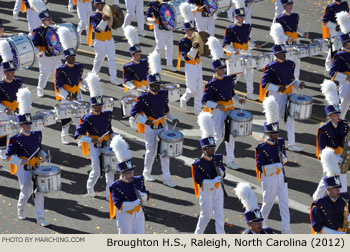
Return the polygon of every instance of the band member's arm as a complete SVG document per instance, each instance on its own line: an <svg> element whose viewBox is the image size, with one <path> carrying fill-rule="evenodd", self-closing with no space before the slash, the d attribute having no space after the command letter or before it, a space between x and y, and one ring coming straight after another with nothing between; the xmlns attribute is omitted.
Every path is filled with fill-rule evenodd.
<svg viewBox="0 0 350 252"><path fill-rule="evenodd" d="M124 66L123 69L124 82L124 86L128 88L129 89L134 89L135 87L135 86L132 82L132 73L130 69L129 68L129 67Z"/></svg>
<svg viewBox="0 0 350 252"><path fill-rule="evenodd" d="M6 112L5 111L7 107L1 103L2 100L4 99L2 90L0 89L0 113Z"/></svg>
<svg viewBox="0 0 350 252"><path fill-rule="evenodd" d="M267 162L267 161L263 152L258 146L256 149L256 166L260 172L264 174L265 176L269 176L277 171L277 169L282 169L282 163L278 162L270 164L266 164Z"/></svg>
<svg viewBox="0 0 350 252"><path fill-rule="evenodd" d="M334 30L335 32L335 26L336 28L337 24L333 22L331 22L332 16L333 18L333 13L329 10L328 5L325 11L323 16L322 21L324 25L325 26L331 30Z"/></svg>
<svg viewBox="0 0 350 252"><path fill-rule="evenodd" d="M318 132L318 145L320 146L318 146L321 151L327 146L327 137L324 131L319 129Z"/></svg>
<svg viewBox="0 0 350 252"><path fill-rule="evenodd" d="M345 233L332 229L331 229L325 226L323 222L323 217L318 207L313 203L312 205L311 214L311 224L314 231L320 234L338 234Z"/></svg>
<svg viewBox="0 0 350 252"><path fill-rule="evenodd" d="M21 0L16 0L15 3L15 5L13 11L13 16L15 20L18 20L18 16L21 9Z"/></svg>
<svg viewBox="0 0 350 252"><path fill-rule="evenodd" d="M223 49L224 51L229 53L233 53L234 49L232 45L231 44L234 39L233 36L232 32L228 29L226 28L224 37L223 42Z"/></svg>
<svg viewBox="0 0 350 252"><path fill-rule="evenodd" d="M221 154L216 154L215 153L214 158L216 158L216 163L218 167L219 165L219 173L221 173L216 175L224 177L226 176L224 163L223 162L223 155Z"/></svg>
<svg viewBox="0 0 350 252"><path fill-rule="evenodd" d="M119 190L121 189L110 187L111 197L112 195L112 200L114 204L117 207L115 208L121 209L123 202L123 198L124 198L122 193L119 193Z"/></svg>
<svg viewBox="0 0 350 252"><path fill-rule="evenodd" d="M155 13L157 10L152 2L148 3L148 8L146 12L146 18L147 22L149 25L153 25L155 22Z"/></svg>
<svg viewBox="0 0 350 252"><path fill-rule="evenodd" d="M194 60L196 57L198 53L198 50L192 47L190 47L186 44L181 41L180 40L179 46L180 52L183 57L185 61Z"/></svg>
<svg viewBox="0 0 350 252"><path fill-rule="evenodd" d="M135 104L131 110L130 114L134 119L135 122L139 123L144 124L146 123L148 119L140 113L144 110L143 109L145 106L143 99L141 97Z"/></svg>
<svg viewBox="0 0 350 252"><path fill-rule="evenodd" d="M75 140L79 140L83 142L91 143L93 139L90 137L86 136L86 132L88 131L88 124L84 119L84 117L83 116L81 124L78 126L75 132L74 137Z"/></svg>
<svg viewBox="0 0 350 252"><path fill-rule="evenodd" d="M108 124L109 126L107 131L109 131L110 139L112 139L115 134L113 130L112 123L112 113L113 115L112 111L106 111L103 113L107 113L109 116Z"/></svg>
<svg viewBox="0 0 350 252"><path fill-rule="evenodd" d="M286 153L285 144L285 140L282 138L278 138L279 143L282 154L282 163L285 164L288 162L288 161Z"/></svg>
<svg viewBox="0 0 350 252"><path fill-rule="evenodd" d="M19 166L21 165L21 163L23 160L16 155L18 154L16 154L19 148L19 146L16 141L11 138L10 139L7 149L6 154L6 158L8 162L14 165Z"/></svg>
<svg viewBox="0 0 350 252"><path fill-rule="evenodd" d="M95 32L97 33L107 31L108 27L107 22L102 19L101 20L95 16L91 16L90 19L90 21L94 31Z"/></svg>
<svg viewBox="0 0 350 252"><path fill-rule="evenodd" d="M61 98L66 99L69 94L69 92L64 89L64 81L62 72L58 70L56 70L55 75L55 84L58 94Z"/></svg>
<svg viewBox="0 0 350 252"><path fill-rule="evenodd" d="M343 62L343 61L340 56L336 54L333 59L333 60L330 71L329 70L330 77L331 75L332 80L337 81L344 81L346 80L348 76L345 74L341 72L340 72L342 68Z"/></svg>
<svg viewBox="0 0 350 252"><path fill-rule="evenodd" d="M207 84L205 87L205 90L201 101L203 106L208 108L215 109L217 106L219 104L213 101L214 91L211 87L211 86Z"/></svg>
<svg viewBox="0 0 350 252"><path fill-rule="evenodd" d="M276 92L278 91L280 87L276 84L272 83L272 81L274 74L271 68L266 66L265 67L261 80L261 85L263 88L268 90L272 92Z"/></svg>
<svg viewBox="0 0 350 252"><path fill-rule="evenodd" d="M146 202L149 198L150 192L146 190L145 183L144 185L144 180L143 176L136 176L138 177L134 177L135 185L136 189L140 191L143 203L144 202Z"/></svg>
<svg viewBox="0 0 350 252"><path fill-rule="evenodd" d="M201 171L199 167L197 167L194 163L193 165L193 170L194 178L195 182L201 186L203 181L205 177L204 173Z"/></svg>

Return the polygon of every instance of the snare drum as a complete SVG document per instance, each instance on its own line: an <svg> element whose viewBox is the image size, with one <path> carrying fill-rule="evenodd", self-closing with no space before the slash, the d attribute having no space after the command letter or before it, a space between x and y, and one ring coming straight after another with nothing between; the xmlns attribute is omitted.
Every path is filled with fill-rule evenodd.
<svg viewBox="0 0 350 252"><path fill-rule="evenodd" d="M308 52L309 56L313 56L321 54L321 45L318 43L313 43L309 45L308 48Z"/></svg>
<svg viewBox="0 0 350 252"><path fill-rule="evenodd" d="M257 69L259 70L263 70L267 64L268 64L272 61L270 61L270 56L265 54L263 54L257 57Z"/></svg>
<svg viewBox="0 0 350 252"><path fill-rule="evenodd" d="M44 127L44 115L39 113L40 114L35 114L32 118L32 125L31 130L34 131L41 131Z"/></svg>
<svg viewBox="0 0 350 252"><path fill-rule="evenodd" d="M295 47L289 47L288 49L287 47L286 59L293 60L298 56L298 52Z"/></svg>
<svg viewBox="0 0 350 252"><path fill-rule="evenodd" d="M90 103L83 101L73 101L72 104L72 117L80 118L89 113L90 107Z"/></svg>
<svg viewBox="0 0 350 252"><path fill-rule="evenodd" d="M164 157L164 156L169 157L176 157L182 155L183 147L183 135L181 132L173 130L165 130L161 132L160 137L161 141L160 142L160 155Z"/></svg>
<svg viewBox="0 0 350 252"><path fill-rule="evenodd" d="M230 125L230 134L234 137L239 137L250 136L252 132L252 119L253 121L252 115L250 112L242 110L233 110L230 115L231 120Z"/></svg>
<svg viewBox="0 0 350 252"><path fill-rule="evenodd" d="M136 102L137 97L132 95L130 96L126 96L122 97L121 102L122 112L122 116L125 117L126 117L130 116L130 113L132 108Z"/></svg>
<svg viewBox="0 0 350 252"><path fill-rule="evenodd" d="M225 12L230 9L231 5L231 0L217 0L217 9L216 13L220 13Z"/></svg>
<svg viewBox="0 0 350 252"><path fill-rule="evenodd" d="M15 65L17 70L20 70L31 67L35 62L36 58L35 51L35 47L31 39L26 35L22 33L20 33L20 34L5 38L10 44L12 50L14 62Z"/></svg>
<svg viewBox="0 0 350 252"><path fill-rule="evenodd" d="M244 66L249 69L256 68L257 68L257 62L256 57L249 55L247 55L243 57Z"/></svg>
<svg viewBox="0 0 350 252"><path fill-rule="evenodd" d="M179 8L180 4L184 2L183 0L173 0L175 1L161 3L159 7L159 13L160 19L163 25L165 22L168 22L168 25L172 27L172 29L179 29L183 28L184 20L183 16L181 15L180 10ZM164 25L165 29L169 30L167 26L165 25Z"/></svg>
<svg viewBox="0 0 350 252"><path fill-rule="evenodd" d="M322 52L328 52L329 50L329 40L327 39L315 39L314 38L313 43L318 44L319 44Z"/></svg>
<svg viewBox="0 0 350 252"><path fill-rule="evenodd" d="M180 85L178 84L163 84L161 89L168 90L168 98L169 102L177 101L180 100Z"/></svg>
<svg viewBox="0 0 350 252"><path fill-rule="evenodd" d="M114 102L113 98L105 98L104 96L103 101L103 111L113 111L114 103Z"/></svg>
<svg viewBox="0 0 350 252"><path fill-rule="evenodd" d="M43 193L50 193L59 191L61 188L61 169L55 166L39 166L39 168L34 171L35 179L38 191L38 192Z"/></svg>
<svg viewBox="0 0 350 252"><path fill-rule="evenodd" d="M233 59L230 59L226 60L227 70L227 75L238 74L238 73L242 73L244 69L243 62L241 59L242 58L237 58Z"/></svg>
<svg viewBox="0 0 350 252"><path fill-rule="evenodd" d="M312 111L312 98L308 96L304 95L297 95L295 94L288 97L289 101L288 110L289 116L290 116L295 119L300 120L305 120L311 117Z"/></svg>
<svg viewBox="0 0 350 252"><path fill-rule="evenodd" d="M55 105L55 106L56 120L58 120L67 119L72 117L72 107L70 103L65 103L67 104L59 104Z"/></svg>
<svg viewBox="0 0 350 252"><path fill-rule="evenodd" d="M101 148L102 158L102 166L104 171L107 172L113 171L114 172L118 172L118 168L117 165L118 163L115 154L110 146L105 146L102 150Z"/></svg>
<svg viewBox="0 0 350 252"><path fill-rule="evenodd" d="M300 46L296 48L297 50L297 54L299 59L302 58L310 56L308 54L308 47L302 46Z"/></svg>
<svg viewBox="0 0 350 252"><path fill-rule="evenodd" d="M56 114L54 110L42 110L37 112L36 111L36 115L43 117L43 125L46 126L52 125L56 123L56 118L55 120Z"/></svg>
<svg viewBox="0 0 350 252"><path fill-rule="evenodd" d="M0 136L3 136L8 135L13 133L13 126L14 122L10 120L6 120L8 121L0 121Z"/></svg>
<svg viewBox="0 0 350 252"><path fill-rule="evenodd" d="M332 42L332 49L333 51L337 51L341 49L342 49L342 44L339 38L338 37L338 36L334 37L331 38Z"/></svg>

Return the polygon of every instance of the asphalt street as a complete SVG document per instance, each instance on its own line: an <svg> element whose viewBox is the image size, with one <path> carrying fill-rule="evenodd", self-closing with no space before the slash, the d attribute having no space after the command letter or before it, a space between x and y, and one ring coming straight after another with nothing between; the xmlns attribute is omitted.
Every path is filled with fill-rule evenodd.
<svg viewBox="0 0 350 252"><path fill-rule="evenodd" d="M62 145L60 135L62 126L58 123L43 129L43 145L45 150L49 150L53 156L52 165L59 167L62 171L62 190L45 198L46 220L52 224L45 229L36 224L34 208L31 201L25 209L26 220L17 220L17 201L19 193L19 186L16 175L10 175L8 164L0 160L0 233L19 234L38 233L117 233L115 221L109 219L109 205L105 198L105 179L100 179L95 188L97 196L93 199L88 196L86 190L86 181L91 168L89 158L82 157L81 150L73 140L69 145ZM177 184L177 188L170 188L162 184L161 170L159 161L155 161L152 172L157 180L153 183L146 182L146 187L151 193L151 197L145 208L149 217L145 229L147 234L174 233L193 233L199 216L199 204L194 194L190 164L201 155L199 142L200 132L194 114L182 112L178 102L171 102L170 107L171 113L181 121L176 127L185 135L183 155L171 160L171 168L172 180ZM288 179L291 228L294 233L310 233L309 207L312 201L312 196L322 175L321 163L315 158L315 148L317 128L327 120L324 111L325 100L320 91L320 84L328 75L324 68L325 53L317 56L302 59L301 68L301 80L306 82L305 94L313 98L313 112L310 120L296 122L296 141L306 148L302 153L287 152L288 162L285 169ZM255 168L254 149L263 139L263 123L265 119L261 103L248 100L244 108L253 114L253 136L236 139L236 163L242 168L238 170L227 170L225 185L229 197L225 198L225 229L227 233L240 233L247 227L242 213L245 209L235 195L234 188L239 181L249 181L257 194L258 201L262 203L262 194L261 185L257 182ZM145 149L143 135L138 133L129 126L129 121L121 117L120 100L125 94L123 88L109 83L108 64L106 59L100 73L104 94L115 99L112 122L115 132L124 135L130 146L134 157L133 161L136 166L135 175L142 174ZM252 37L257 44L268 42L261 50L254 50L252 54L257 55L271 50L272 42L269 31L274 14L274 4L269 0L252 5ZM331 1L321 0L295 0L294 9L300 16L300 28L305 31L309 30L311 39L321 38L321 19L325 6ZM16 73L31 90L33 103L33 113L45 109L52 109L57 102L54 95L53 76L51 76L44 92L44 98L36 98L36 87L39 74L38 63L33 66ZM6 33L11 34L22 32L28 33L26 16L21 13L18 22L11 17L15 0L2 0L0 4L0 17L3 21ZM49 0L48 7L55 23L72 23L77 25L79 21L77 13L68 13L66 0ZM115 42L118 79L122 80L122 66L130 60L127 42L123 35L122 29L113 30ZM84 64L84 77L92 68L95 48L87 46L87 39L84 32L76 60ZM176 73L163 70L161 76L163 81L181 84L181 93L185 92L184 61L180 71ZM154 33L145 26L146 37L140 37L143 57L147 56L155 47ZM277 200L267 222L278 234L282 230ZM226 27L230 25L225 13L220 13L216 22L216 37L222 41ZM213 74L209 57L202 57L204 80L209 81ZM177 61L177 52L178 42L184 35L184 31L174 31L174 66ZM254 70L254 93L258 96L261 71ZM238 94L243 96L247 93L243 76L237 86ZM215 224L211 220L205 233L215 233ZM286 138L285 126L282 122L281 136ZM120 5L126 14L124 0L120 0ZM225 153L223 144L217 152ZM88 101L88 93L84 93L84 100ZM146 11L148 1L144 1L144 8ZM188 106L192 110L193 99ZM71 137L74 131L72 126L70 131ZM136 26L135 17L132 24ZM305 40L306 45L311 41Z"/></svg>

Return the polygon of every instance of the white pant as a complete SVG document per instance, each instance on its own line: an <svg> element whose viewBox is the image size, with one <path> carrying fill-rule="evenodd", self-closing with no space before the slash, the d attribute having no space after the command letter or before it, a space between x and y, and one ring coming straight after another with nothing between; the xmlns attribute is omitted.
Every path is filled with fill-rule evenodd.
<svg viewBox="0 0 350 252"><path fill-rule="evenodd" d="M294 74L295 79L299 80L300 74L300 67L301 61L299 57L297 56L299 55L295 55L291 57L287 57L287 59L291 60L295 63L295 67ZM293 46L288 46L288 48L294 48L292 47L296 48Z"/></svg>
<svg viewBox="0 0 350 252"><path fill-rule="evenodd" d="M41 26L42 23L38 15L40 14L34 11L35 10L27 9L26 14L27 12L28 29L29 33L32 33L34 29L35 29Z"/></svg>
<svg viewBox="0 0 350 252"><path fill-rule="evenodd" d="M144 31L144 21L143 4L143 0L127 0L125 1L126 7L127 13L126 13L124 21L123 28L131 24L131 22L136 12L136 16L138 25L138 31Z"/></svg>
<svg viewBox="0 0 350 252"><path fill-rule="evenodd" d="M198 115L201 110L201 100L203 95L204 89L203 82L202 67L201 63L195 65L189 64L185 64L186 91L185 92L180 99L186 102L192 97L194 97L194 113Z"/></svg>
<svg viewBox="0 0 350 252"><path fill-rule="evenodd" d="M173 38L173 33L172 31L162 30L159 29L159 24L155 24L154 27L154 31L156 43L155 51L156 50L160 55L164 49L165 51L167 62L167 66L172 66L173 64Z"/></svg>
<svg viewBox="0 0 350 252"><path fill-rule="evenodd" d="M216 144L216 149L218 149L223 140L224 135L224 131L225 125L224 127L224 122L227 117L231 112L231 109L226 112L224 112L218 109L214 109L212 113L212 117L214 124L214 136ZM229 142L225 141L226 155L226 164L228 164L233 161L234 161L235 157L234 153L235 145L235 141L234 137L230 134Z"/></svg>
<svg viewBox="0 0 350 252"><path fill-rule="evenodd" d="M4 74L2 66L0 66L0 79L2 80L4 76Z"/></svg>
<svg viewBox="0 0 350 252"><path fill-rule="evenodd" d="M74 117L70 118L72 119L72 124L76 126L76 127L80 125L80 118L78 117ZM83 97L81 91L79 91L77 97L77 101L83 101ZM64 104L71 103L71 101L69 101L63 98L61 98L61 104ZM63 127L62 128L63 130ZM69 127L68 128L69 130Z"/></svg>
<svg viewBox="0 0 350 252"><path fill-rule="evenodd" d="M87 181L87 189L91 188L93 189L97 181L101 174L100 167L100 163L99 156L100 152L98 148L95 148L93 143L89 143L90 154L91 158L92 169L89 174L89 177ZM111 171L105 173L106 185L106 198L109 199L109 187L113 184L114 180L114 173L115 172Z"/></svg>
<svg viewBox="0 0 350 252"><path fill-rule="evenodd" d="M342 81L340 82L339 83L339 97L341 102L340 105L340 109L341 113L340 117L343 119L345 119L345 117L349 108L350 102L350 82L348 81Z"/></svg>
<svg viewBox="0 0 350 252"><path fill-rule="evenodd" d="M74 7L73 2L73 0L68 0L68 6L69 8L73 8ZM76 1L79 2L79 0Z"/></svg>
<svg viewBox="0 0 350 252"><path fill-rule="evenodd" d="M225 234L224 225L224 201L223 192L221 184L218 189L202 191L200 188L199 200L200 208L200 215L196 227L195 234L203 234L211 218L212 214L214 214L216 234Z"/></svg>
<svg viewBox="0 0 350 252"><path fill-rule="evenodd" d="M280 0L275 0L275 10L274 23L276 19L276 18L282 14L284 10L283 6Z"/></svg>
<svg viewBox="0 0 350 252"><path fill-rule="evenodd" d="M279 207L282 225L282 231L290 232L290 216L288 202L288 184L284 182L284 176L282 170L279 175L275 174L272 176L264 177L266 176L262 175L261 182L263 193L263 202L261 210L262 216L264 219L264 227L266 222L269 216L271 210L274 204L276 198L278 195L279 203Z"/></svg>
<svg viewBox="0 0 350 252"><path fill-rule="evenodd" d="M38 83L38 89L42 89L41 90L45 89L47 82L51 74L53 74L54 75L57 68L62 65L62 63L60 59L60 56L54 56L48 57L44 55L42 57L38 57L39 68L40 72Z"/></svg>
<svg viewBox="0 0 350 252"><path fill-rule="evenodd" d="M283 95L280 94L276 92L270 92L270 95L275 97L275 99L279 106L280 120L280 121L283 120L284 122L284 117L288 95L283 94ZM293 117L288 116L286 123L285 122L286 128L288 141L288 145L291 146L291 145L295 145L295 121Z"/></svg>
<svg viewBox="0 0 350 252"><path fill-rule="evenodd" d="M210 36L215 36L215 21L213 16L206 17L202 17L202 13L196 11L195 18L196 25L198 32L203 31L209 32Z"/></svg>
<svg viewBox="0 0 350 252"><path fill-rule="evenodd" d="M313 199L316 200L324 196L326 191L326 187L324 182L322 177L321 179L316 190L313 195ZM342 184L341 192L347 192L347 174L339 174L341 184ZM323 177L325 177L327 176L326 173L323 173Z"/></svg>
<svg viewBox="0 0 350 252"><path fill-rule="evenodd" d="M118 211L116 213L116 221L117 227L119 234L144 234L145 219L143 210L141 208L138 214L135 210L132 215L131 214L124 212L122 213Z"/></svg>
<svg viewBox="0 0 350 252"><path fill-rule="evenodd" d="M243 72L246 82L247 94L253 94L254 89L254 85L253 72L254 74L253 68L245 68L244 67ZM239 55L231 54L231 58L234 59L238 59L242 57L242 55L251 55L251 54L250 50L246 51L242 50L240 54ZM238 82L242 74L238 74L237 76L236 74L236 83Z"/></svg>
<svg viewBox="0 0 350 252"><path fill-rule="evenodd" d="M24 210L26 204L33 191L32 182L32 173L28 171L24 170L24 169L23 165L19 165L17 171L17 175L20 187L20 191L19 198L17 206L18 210ZM34 202L35 206L36 218L38 220L42 218L44 218L44 198L43 194L39 193L36 193Z"/></svg>
<svg viewBox="0 0 350 252"><path fill-rule="evenodd" d="M251 6L243 8L245 9L245 19L244 23L249 24L251 24Z"/></svg>
<svg viewBox="0 0 350 252"><path fill-rule="evenodd" d="M83 3L84 2L77 1L77 13L80 20L78 24L78 26L77 30L80 36L84 29L86 29L86 31L88 31L89 23L89 18L92 13L92 7L91 2L87 2Z"/></svg>
<svg viewBox="0 0 350 252"><path fill-rule="evenodd" d="M146 145L145 143L146 150L144 162L144 170L143 172L149 175L151 174L152 170L152 168L157 151L157 137L162 131L168 129L167 125L162 129L155 130L150 128L150 127L151 126L145 125L145 130L144 134ZM168 157L164 157L160 156L160 158L163 181L170 180L170 168L169 166L170 162L170 158Z"/></svg>
<svg viewBox="0 0 350 252"><path fill-rule="evenodd" d="M103 62L106 56L107 56L109 69L109 73L110 79L111 81L116 79L117 71L115 59L115 48L114 39L112 38L111 40L107 40L103 42L95 39L94 45L96 54L94 59L92 72L96 73L97 74L99 73Z"/></svg>

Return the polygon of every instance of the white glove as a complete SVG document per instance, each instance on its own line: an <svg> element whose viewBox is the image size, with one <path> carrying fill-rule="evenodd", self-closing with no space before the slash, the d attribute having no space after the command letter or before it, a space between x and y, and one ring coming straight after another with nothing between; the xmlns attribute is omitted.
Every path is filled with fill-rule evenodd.
<svg viewBox="0 0 350 252"><path fill-rule="evenodd" d="M218 169L219 173L218 176L219 174L222 178L224 175L224 173L222 169L220 168Z"/></svg>
<svg viewBox="0 0 350 252"><path fill-rule="evenodd" d="M19 20L18 13L13 13L13 16L14 20Z"/></svg>
<svg viewBox="0 0 350 252"><path fill-rule="evenodd" d="M134 201L124 201L122 205L122 212L126 212L132 210L141 203L140 202L138 199Z"/></svg>
<svg viewBox="0 0 350 252"><path fill-rule="evenodd" d="M233 45L227 45L224 49L224 51L229 53L232 54L234 50L235 49L231 46Z"/></svg>
<svg viewBox="0 0 350 252"><path fill-rule="evenodd" d="M222 177L220 176L218 176L214 178L213 181L215 183L221 183L222 181Z"/></svg>
<svg viewBox="0 0 350 252"><path fill-rule="evenodd" d="M149 17L146 18L148 19L146 19L149 25L153 25L155 21L153 18Z"/></svg>
<svg viewBox="0 0 350 252"><path fill-rule="evenodd" d="M145 205L146 201L147 203L148 197L147 193L142 193L144 192L139 191L141 196L142 201Z"/></svg>
<svg viewBox="0 0 350 252"><path fill-rule="evenodd" d="M343 161L343 160L339 154L334 155L336 156L337 160L338 163L342 163Z"/></svg>
<svg viewBox="0 0 350 252"><path fill-rule="evenodd" d="M285 165L288 161L287 157L283 154L282 161L283 165Z"/></svg>

